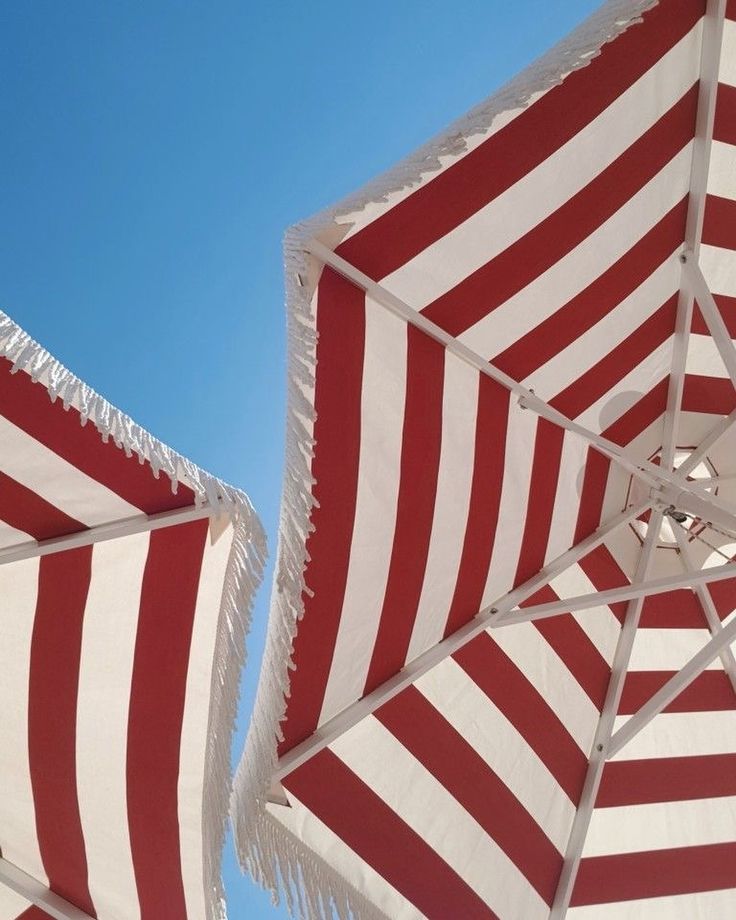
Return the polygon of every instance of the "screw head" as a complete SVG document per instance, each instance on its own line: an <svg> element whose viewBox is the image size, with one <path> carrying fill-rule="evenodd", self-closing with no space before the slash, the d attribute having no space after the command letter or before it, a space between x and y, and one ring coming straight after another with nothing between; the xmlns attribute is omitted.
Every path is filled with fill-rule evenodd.
<svg viewBox="0 0 736 920"><path fill-rule="evenodd" d="M687 256L685 253L681 253L679 257L679 261L684 264L687 263Z"/></svg>
<svg viewBox="0 0 736 920"><path fill-rule="evenodd" d="M596 749L598 752L602 752L603 750L603 744L600 743L596 745Z"/></svg>

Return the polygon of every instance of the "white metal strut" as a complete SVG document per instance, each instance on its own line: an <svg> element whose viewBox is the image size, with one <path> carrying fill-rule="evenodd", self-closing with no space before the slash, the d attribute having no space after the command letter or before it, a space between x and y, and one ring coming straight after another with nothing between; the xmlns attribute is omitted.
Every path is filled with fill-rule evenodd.
<svg viewBox="0 0 736 920"><path fill-rule="evenodd" d="M605 764L615 721L617 715L643 605L643 597L639 596L630 601L614 655L606 697L594 738L583 788L573 822L566 850L561 874L550 915L550 920L560 920L565 916L571 899ZM652 524L641 552L634 582L644 582L648 576L663 516L661 511L652 514Z"/></svg>
<svg viewBox="0 0 736 920"><path fill-rule="evenodd" d="M72 534L41 541L31 541L0 549L0 565L31 558L43 556L135 534L142 533L219 515L226 512L225 505L213 506L207 503L182 508L151 515L143 515L93 527Z"/></svg>
<svg viewBox="0 0 736 920"><path fill-rule="evenodd" d="M655 489L675 489L679 492L685 491L701 502L699 516L723 523L722 511L726 512L732 520L734 508L723 508L720 498L710 494L695 481L689 482L653 462L630 455L626 449L569 418L416 310L316 239L312 239L306 246L306 251L360 288L373 300L409 324L421 330L461 360L495 381L518 397L521 405L562 428L578 435L606 456Z"/></svg>
<svg viewBox="0 0 736 920"><path fill-rule="evenodd" d="M463 647L470 641L487 629L498 614L515 607L526 598L535 593L598 546L615 530L640 516L649 506L644 504L621 513L602 526L589 536L551 562L532 578L498 600L491 606L482 610L467 624L422 654L374 691L349 706L280 758L272 779L279 781L312 757L442 661Z"/></svg>
<svg viewBox="0 0 736 920"><path fill-rule="evenodd" d="M94 920L91 916L55 893L36 879L24 872L12 863L0 856L0 883L38 907L55 920Z"/></svg>

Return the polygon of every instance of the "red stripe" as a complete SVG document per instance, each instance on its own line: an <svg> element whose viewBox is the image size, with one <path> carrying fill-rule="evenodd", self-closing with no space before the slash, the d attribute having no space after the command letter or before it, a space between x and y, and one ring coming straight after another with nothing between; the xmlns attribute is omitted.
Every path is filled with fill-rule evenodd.
<svg viewBox="0 0 736 920"><path fill-rule="evenodd" d="M39 907L32 905L16 918L16 920L53 920L53 918Z"/></svg>
<svg viewBox="0 0 736 920"><path fill-rule="evenodd" d="M704 671L665 708L664 712L677 713L730 710L736 708L736 695L724 671ZM632 671L627 674L618 714L627 715L636 713L676 672L656 671Z"/></svg>
<svg viewBox="0 0 736 920"><path fill-rule="evenodd" d="M30 535L36 540L43 540L85 530L86 526L63 512L33 491L0 471L0 493L2 500L0 507L0 519L11 526Z"/></svg>
<svg viewBox="0 0 736 920"><path fill-rule="evenodd" d="M711 194L707 194L706 199L702 239L702 243L727 249L736 249L736 201Z"/></svg>
<svg viewBox="0 0 736 920"><path fill-rule="evenodd" d="M604 498L611 465L611 461L592 447L588 447L574 539L574 544L578 544L597 529L601 522Z"/></svg>
<svg viewBox="0 0 736 920"><path fill-rule="evenodd" d="M151 532L143 579L130 696L127 751L127 802L131 847L142 920L179 920L187 915L181 869L178 806L178 789L181 734L190 646L201 565L208 529L208 521L197 521Z"/></svg>
<svg viewBox="0 0 736 920"><path fill-rule="evenodd" d="M671 0L645 13L643 25L630 28L614 42L605 45L588 67L574 71L559 85L550 90L511 122L449 168L440 173L338 248L339 254L373 278L379 280L397 269L521 179L574 136L602 112L685 35L703 14L703 0Z"/></svg>
<svg viewBox="0 0 736 920"><path fill-rule="evenodd" d="M714 415L728 415L736 406L736 395L731 379L687 374L684 381L682 403L682 410Z"/></svg>
<svg viewBox="0 0 736 920"><path fill-rule="evenodd" d="M453 655L455 660L503 714L547 767L574 804L578 802L587 767L587 758L549 705L523 674L501 650L490 636L484 633Z"/></svg>
<svg viewBox="0 0 736 920"><path fill-rule="evenodd" d="M492 920L495 916L490 909L450 866L379 797L329 750L325 749L285 779L283 784L290 791L356 853L421 912L429 918L454 918Z"/></svg>
<svg viewBox="0 0 736 920"><path fill-rule="evenodd" d="M38 593L32 638L30 663L28 727L29 763L36 818L36 831L44 867L52 890L87 913L95 915L88 887L86 854L78 804L76 778L76 716L83 619L91 575L92 547L83 547L42 557L39 563Z"/></svg>
<svg viewBox="0 0 736 920"><path fill-rule="evenodd" d="M708 584L707 588L712 598L719 616L723 621L736 607L736 579L730 579Z"/></svg>
<svg viewBox="0 0 736 920"><path fill-rule="evenodd" d="M602 544L577 563L593 585L596 591L603 591L614 588L627 586L630 584L629 580L620 568L607 547ZM625 601L610 605L609 608L620 622L623 623L628 605Z"/></svg>
<svg viewBox="0 0 736 920"><path fill-rule="evenodd" d="M524 533L513 588L526 581L543 568L555 504L565 430L545 419L538 418L528 498L525 508L526 515Z"/></svg>
<svg viewBox="0 0 736 920"><path fill-rule="evenodd" d="M562 661L598 709L602 709L610 677L610 667L579 623L570 614L533 622L535 627ZM520 606L558 601L558 595L547 585Z"/></svg>
<svg viewBox="0 0 736 920"><path fill-rule="evenodd" d="M696 595L689 590L674 591L646 597L644 601L640 623L640 628L692 628L703 629L705 625L704 613Z"/></svg>
<svg viewBox="0 0 736 920"><path fill-rule="evenodd" d="M581 861L578 877L571 902L573 906L677 895L736 887L736 843L718 844L587 858Z"/></svg>
<svg viewBox="0 0 736 920"><path fill-rule="evenodd" d="M714 140L736 145L736 87L721 82L718 86L713 136Z"/></svg>
<svg viewBox="0 0 736 920"><path fill-rule="evenodd" d="M653 273L683 242L687 209L687 196L651 229L624 255L584 290L534 329L493 359L495 365L519 381L525 379L609 314Z"/></svg>
<svg viewBox="0 0 736 920"><path fill-rule="evenodd" d="M666 165L693 138L698 86L694 85L682 98L627 150L577 194L551 215L501 253L422 310L423 315L457 337L521 290L570 252L614 214Z"/></svg>
<svg viewBox="0 0 736 920"><path fill-rule="evenodd" d="M12 365L7 359L0 359L0 414L83 472L131 504L149 514L186 506L193 503L194 495L188 487L180 484L177 494L172 494L169 477L162 474L158 480L153 475L149 463L139 464L137 457L129 457L110 440L105 444L93 423L81 427L79 411L72 407L65 412L61 400L51 403L47 389L41 384L35 384L26 372L10 373Z"/></svg>
<svg viewBox="0 0 736 920"><path fill-rule="evenodd" d="M562 865L562 857L537 824L506 786L466 740L453 728L415 687L410 687L378 710L374 715L429 771L500 847L546 902L551 905L556 889ZM500 877L497 884L504 884Z"/></svg>
<svg viewBox="0 0 736 920"><path fill-rule="evenodd" d="M723 320L730 333L732 339L736 339L736 298L724 295L716 294L714 299ZM695 302L691 330L695 334L710 336L710 331L697 304Z"/></svg>
<svg viewBox="0 0 736 920"><path fill-rule="evenodd" d="M666 406L669 378L666 377L607 428L601 433L607 438L622 446L626 446L630 442L664 414Z"/></svg>
<svg viewBox="0 0 736 920"><path fill-rule="evenodd" d="M378 630L364 690L367 694L401 669L405 663L420 598L430 541L439 467L442 431L443 389L445 349L413 326L408 326L405 414L403 426L399 489L394 536L387 583Z"/></svg>
<svg viewBox="0 0 736 920"><path fill-rule="evenodd" d="M733 20L736 20L736 0L727 0L726 9L726 18Z"/></svg>
<svg viewBox="0 0 736 920"><path fill-rule="evenodd" d="M663 802L675 802L736 795L736 754L719 754L691 757L680 757L623 761L609 761L605 766L595 808L635 805Z"/></svg>
<svg viewBox="0 0 736 920"><path fill-rule="evenodd" d="M616 387L624 377L645 361L654 351L674 334L678 297L676 292L668 301L618 345L611 350L586 372L550 401L553 406L568 417L575 418Z"/></svg>
<svg viewBox="0 0 736 920"><path fill-rule="evenodd" d="M317 325L319 336L317 347L318 374L316 378L314 435L316 443L312 472L316 482L313 492L317 503L311 515L312 532L305 543L310 560L305 579L314 596L304 596L305 615L300 624L294 648L295 671L291 672L291 691L284 731L285 739L280 748L281 755L316 729L323 700L340 620L350 555L357 489L360 441L362 380L365 339L365 296L359 289L326 267L322 273L318 298Z"/></svg>
<svg viewBox="0 0 736 920"><path fill-rule="evenodd" d="M495 541L502 488L488 485L503 483L510 392L484 375L479 375L478 404L476 422L474 464L468 517L458 575L444 635L450 635L475 616L480 609Z"/></svg>

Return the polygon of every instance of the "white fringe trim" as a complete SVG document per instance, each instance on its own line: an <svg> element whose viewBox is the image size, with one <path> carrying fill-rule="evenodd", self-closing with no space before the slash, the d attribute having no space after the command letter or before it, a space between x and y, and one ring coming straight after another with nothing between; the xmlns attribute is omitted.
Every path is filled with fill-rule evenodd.
<svg viewBox="0 0 736 920"><path fill-rule="evenodd" d="M278 548L267 639L254 711L244 752L236 773L231 808L236 845L242 868L271 893L277 904L282 894L293 917L350 919L375 917L378 909L266 811L267 796L275 766L289 692L289 671L293 669L293 641L304 610L303 595L310 592L305 580L307 538L311 529L310 516L314 504L311 462L315 446L310 429L315 418L313 402L305 394L313 391L316 361L316 321L311 299L315 286L308 281L318 269L305 252L305 244L312 238L334 233L338 222L345 224L371 205L387 201L389 195L417 185L431 174L467 151L468 138L488 131L497 115L526 106L533 96L562 82L573 71L588 65L604 46L642 19L642 14L657 5L660 0L609 0L565 39L501 89L407 159L337 205L289 229L284 246L288 333L288 390L286 456ZM325 912L324 904L332 904L335 913Z"/></svg>
<svg viewBox="0 0 736 920"><path fill-rule="evenodd" d="M216 641L208 728L202 822L204 859L203 874L208 920L226 920L226 910L221 874L221 862L231 789L230 755L239 695L239 680L245 660L245 636L250 627L253 597L261 581L266 554L265 533L247 495L209 474L158 440L109 403L57 361L4 313L0 310L0 355L13 363L12 373L24 372L47 389L52 403L61 398L65 410L77 408L83 427L89 421L98 429L104 443L110 439L129 456L136 454L141 464L149 462L156 478L162 472L170 478L173 493L181 482L193 489L196 503L222 504L233 524L233 539L223 589Z"/></svg>

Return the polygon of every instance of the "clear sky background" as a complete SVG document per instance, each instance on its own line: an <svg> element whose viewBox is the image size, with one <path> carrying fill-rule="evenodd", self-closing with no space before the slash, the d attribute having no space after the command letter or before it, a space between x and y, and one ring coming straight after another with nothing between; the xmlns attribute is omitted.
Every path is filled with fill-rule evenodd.
<svg viewBox="0 0 736 920"><path fill-rule="evenodd" d="M287 226L335 202L402 158L526 66L599 5L595 0L371 0L255 2L251 0L0 0L0 307L79 376L164 441L219 476L247 490L260 514L275 555L285 412L285 348L281 240ZM231 920L286 917L238 871L230 842L226 843L223 864ZM233 757L239 759L249 718L265 636L271 569L257 601Z"/></svg>

